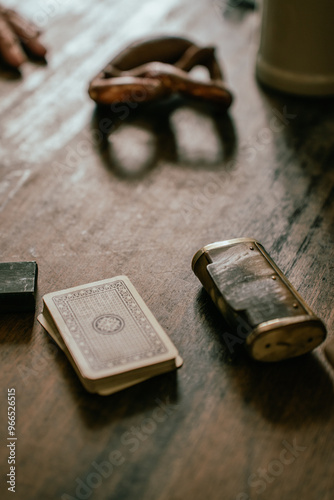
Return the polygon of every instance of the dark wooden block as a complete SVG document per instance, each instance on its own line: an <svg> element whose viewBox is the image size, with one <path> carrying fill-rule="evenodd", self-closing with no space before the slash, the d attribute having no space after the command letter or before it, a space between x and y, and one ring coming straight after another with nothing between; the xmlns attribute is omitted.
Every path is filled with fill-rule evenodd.
<svg viewBox="0 0 334 500"><path fill-rule="evenodd" d="M33 261L31 262L18 262L0 263L0 312L31 311L35 311L35 296L37 281L37 263Z"/></svg>

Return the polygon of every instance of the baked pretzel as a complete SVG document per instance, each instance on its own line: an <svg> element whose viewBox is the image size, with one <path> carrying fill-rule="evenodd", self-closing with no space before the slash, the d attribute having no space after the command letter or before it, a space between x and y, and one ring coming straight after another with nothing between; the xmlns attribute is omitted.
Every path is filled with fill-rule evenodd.
<svg viewBox="0 0 334 500"><path fill-rule="evenodd" d="M99 104L109 104L117 102L144 102L168 96L173 93L177 92L186 96L190 96L217 104L226 109L230 106L232 99L232 93L224 85L222 72L216 59L214 47L200 47L184 38L165 36L136 41L127 47L111 60L109 64L90 82L88 91L91 98ZM207 68L211 79L206 82L191 77L189 71L197 65L201 65Z"/></svg>

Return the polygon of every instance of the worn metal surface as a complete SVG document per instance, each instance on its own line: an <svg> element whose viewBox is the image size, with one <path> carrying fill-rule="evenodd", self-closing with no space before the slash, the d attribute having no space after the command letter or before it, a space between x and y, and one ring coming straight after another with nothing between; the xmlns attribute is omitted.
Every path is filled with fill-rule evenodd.
<svg viewBox="0 0 334 500"><path fill-rule="evenodd" d="M279 361L304 354L314 349L326 339L326 328L322 322L312 311L268 254L261 244L252 238L240 238L206 245L193 256L192 268L213 300L231 329L231 337L227 347L232 348L241 343L257 361Z"/></svg>

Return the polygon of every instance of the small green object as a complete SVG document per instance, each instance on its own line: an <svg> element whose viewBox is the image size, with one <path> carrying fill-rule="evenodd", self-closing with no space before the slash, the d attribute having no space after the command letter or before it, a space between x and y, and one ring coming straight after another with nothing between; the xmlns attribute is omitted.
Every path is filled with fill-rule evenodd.
<svg viewBox="0 0 334 500"><path fill-rule="evenodd" d="M29 262L18 262L0 263L0 313L6 312L35 311L35 297L37 281L37 264L34 260Z"/></svg>

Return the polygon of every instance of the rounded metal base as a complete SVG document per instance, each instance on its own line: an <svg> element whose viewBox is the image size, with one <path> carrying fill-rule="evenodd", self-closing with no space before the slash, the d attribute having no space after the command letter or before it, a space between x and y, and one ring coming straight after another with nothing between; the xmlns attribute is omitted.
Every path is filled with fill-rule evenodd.
<svg viewBox="0 0 334 500"><path fill-rule="evenodd" d="M308 74L289 71L279 67L272 65L265 61L261 55L259 54L257 58L256 67L256 75L261 82L277 90L289 93L308 96L327 96L334 95L334 74L330 75Z"/></svg>
<svg viewBox="0 0 334 500"><path fill-rule="evenodd" d="M319 318L306 316L298 316L294 318L284 318L280 320L276 320L261 324L252 332L246 340L247 348L253 358L260 361L269 362L279 361L290 358L302 355L312 350L324 341L326 335L326 331L324 326Z"/></svg>

